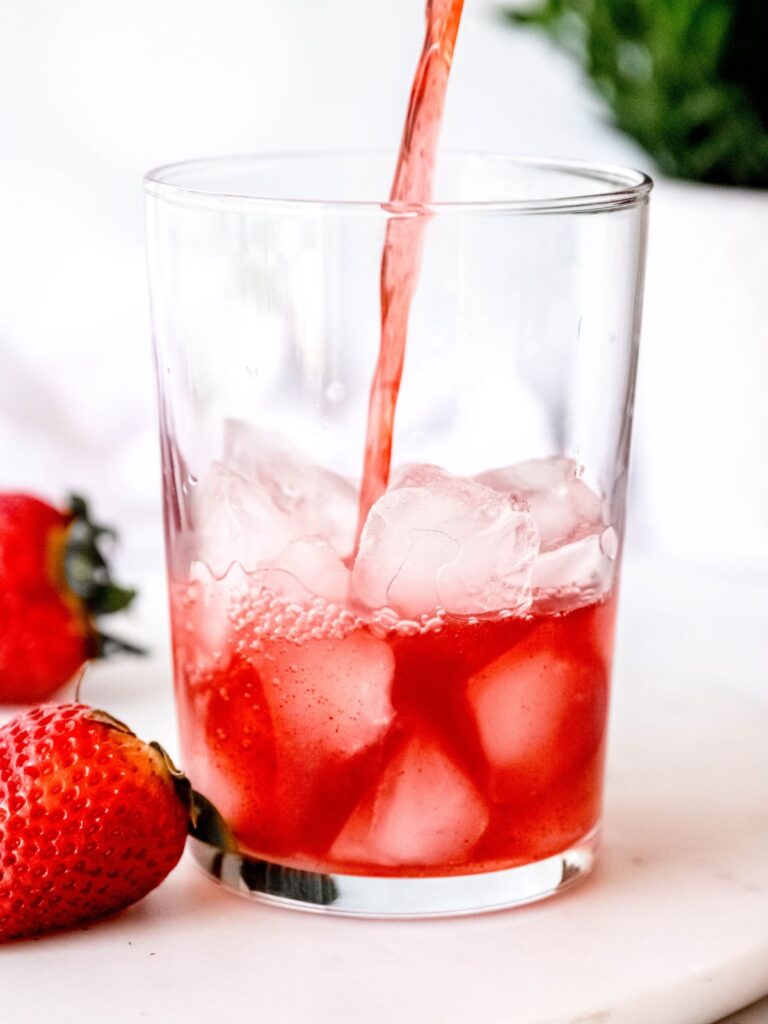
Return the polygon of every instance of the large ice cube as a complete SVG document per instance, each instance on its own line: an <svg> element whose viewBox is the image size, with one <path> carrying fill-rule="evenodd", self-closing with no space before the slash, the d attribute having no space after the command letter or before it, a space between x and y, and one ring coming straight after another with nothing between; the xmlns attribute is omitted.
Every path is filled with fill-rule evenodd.
<svg viewBox="0 0 768 1024"><path fill-rule="evenodd" d="M261 487L219 462L214 462L211 467L197 494L194 511L197 539L197 552L215 576L222 577L232 563L237 563L247 570L253 569L274 557L292 539L290 519L276 509L268 494Z"/></svg>
<svg viewBox="0 0 768 1024"><path fill-rule="evenodd" d="M602 500L581 478L577 463L566 457L556 457L533 459L503 468L488 471L478 476L478 481L500 492L510 494L527 504L536 522L541 541L541 551L545 552L589 534L600 532L603 527Z"/></svg>
<svg viewBox="0 0 768 1024"><path fill-rule="evenodd" d="M394 658L389 645L365 632L356 630L342 639L310 639L301 644L287 642L271 645L258 660L259 673L272 720L278 757L301 757L307 771L324 759L353 756L380 739L389 727L394 713L390 698L394 669Z"/></svg>
<svg viewBox="0 0 768 1024"><path fill-rule="evenodd" d="M486 472L477 477L479 481L526 504L534 518L541 538L541 551L533 567L531 582L534 594L576 591L597 596L609 590L612 580L617 543L616 532L605 524L602 499L582 480L578 466L572 459L557 457L530 460L511 466Z"/></svg>
<svg viewBox="0 0 768 1024"><path fill-rule="evenodd" d="M606 709L606 669L597 653L575 652L572 657L558 649L563 640L557 635L558 620L550 620L539 627L523 641L472 677L467 686L467 698L475 718L482 747L493 772L497 795L521 799L534 794L570 769L579 758L597 749L603 735Z"/></svg>
<svg viewBox="0 0 768 1024"><path fill-rule="evenodd" d="M225 429L223 460L226 465L236 470L248 481L259 485L270 499L274 508L289 519L293 537L317 535L327 539L341 559L350 556L353 550L358 509L356 488L341 475L305 457L285 439L239 420L228 420Z"/></svg>
<svg viewBox="0 0 768 1024"><path fill-rule="evenodd" d="M615 567L614 561L616 548L615 533L610 527L601 534L592 534L542 553L534 564L531 580L534 595L546 594L567 596L574 594L593 599L605 594L610 588Z"/></svg>
<svg viewBox="0 0 768 1024"><path fill-rule="evenodd" d="M329 544L339 559L349 556L353 548L357 509L355 488L339 475L304 458L285 441L240 421L227 421L222 460L215 462L200 486L195 503L194 517L198 538L198 553L216 576L222 576L233 562L239 563L247 572L274 565L278 557L291 543L303 538L319 537Z"/></svg>
<svg viewBox="0 0 768 1024"><path fill-rule="evenodd" d="M471 614L524 607L528 603L531 566L538 549L538 537L532 517L512 499L470 479L452 476L436 466L413 466L396 476L394 486L373 505L365 524L353 570L353 593L370 608L390 606L404 616L417 617L441 606L450 613Z"/></svg>
<svg viewBox="0 0 768 1024"><path fill-rule="evenodd" d="M331 858L343 861L392 866L407 865L438 865L465 860L489 824L489 811L481 795L470 780L433 738L416 735L404 744L385 768L375 789L363 799L347 821L331 848Z"/></svg>

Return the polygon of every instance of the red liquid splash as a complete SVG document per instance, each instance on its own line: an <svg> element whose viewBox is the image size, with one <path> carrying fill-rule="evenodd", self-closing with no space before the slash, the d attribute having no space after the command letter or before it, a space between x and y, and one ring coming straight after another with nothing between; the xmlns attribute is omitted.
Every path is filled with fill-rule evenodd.
<svg viewBox="0 0 768 1024"><path fill-rule="evenodd" d="M389 480L395 413L403 370L409 313L417 282L427 213L417 208L431 199L437 148L449 76L464 0L428 0L426 12L426 36L414 79L390 200L394 204L414 204L409 214L394 217L388 222L382 258L380 291L382 328L379 355L370 393L363 478L361 488L357 540L370 508L386 489Z"/></svg>

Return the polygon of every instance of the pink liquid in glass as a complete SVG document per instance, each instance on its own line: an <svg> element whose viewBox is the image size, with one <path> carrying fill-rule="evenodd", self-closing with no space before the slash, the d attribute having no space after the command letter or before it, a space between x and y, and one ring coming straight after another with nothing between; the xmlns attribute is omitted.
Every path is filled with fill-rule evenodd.
<svg viewBox="0 0 768 1024"><path fill-rule="evenodd" d="M323 501L310 529L267 569L247 573L238 564L214 573L201 557L191 579L173 588L177 695L186 762L192 782L225 814L244 853L310 871L407 876L467 874L518 866L567 850L597 826L599 814L615 601L600 498L581 481L577 465L563 458L537 460L469 480L423 466L410 481L390 483L394 419L404 362L409 311L417 282L447 83L462 10L462 0L432 0L427 7L427 33L413 86L391 197L393 211L410 213L389 220L381 265L381 343L369 400L364 468L351 550L342 551L322 523ZM406 541L392 571L384 564L401 540L380 527L385 503L404 500L411 518L425 515L424 530L404 526ZM449 528L428 519L440 515L441 501L465 524L455 546L462 548L463 570L451 572L451 558L428 547L452 542ZM301 472L280 493L301 491ZM325 470L305 468L315 487ZM476 538L468 526L479 508Z"/></svg>

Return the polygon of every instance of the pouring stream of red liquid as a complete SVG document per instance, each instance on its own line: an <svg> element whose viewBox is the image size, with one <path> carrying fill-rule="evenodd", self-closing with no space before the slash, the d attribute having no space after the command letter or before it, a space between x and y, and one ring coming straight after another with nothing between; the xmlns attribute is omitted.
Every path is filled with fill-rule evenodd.
<svg viewBox="0 0 768 1024"><path fill-rule="evenodd" d="M379 354L370 392L363 476L360 496L356 548L369 510L386 489L389 479L396 408L403 370L409 313L418 278L427 212L417 208L431 199L437 148L451 64L464 0L428 0L426 11L426 37L414 78L390 199L392 204L414 204L412 209L402 211L388 221L382 257L380 285L381 305L381 336Z"/></svg>

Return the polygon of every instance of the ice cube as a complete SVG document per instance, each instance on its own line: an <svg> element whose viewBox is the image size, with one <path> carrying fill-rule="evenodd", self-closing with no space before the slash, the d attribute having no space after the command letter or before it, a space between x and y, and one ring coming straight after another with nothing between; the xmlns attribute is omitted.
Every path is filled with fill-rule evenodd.
<svg viewBox="0 0 768 1024"><path fill-rule="evenodd" d="M256 489L267 499L271 508L286 521L292 538L315 535L326 539L342 559L352 556L358 507L356 490L351 483L337 473L308 459L284 439L240 420L228 420L225 426L223 462Z"/></svg>
<svg viewBox="0 0 768 1024"><path fill-rule="evenodd" d="M246 574L254 594L267 593L287 605L311 606L317 596L334 605L345 605L349 591L351 574L328 542L318 536L309 536L292 540L274 557L261 563L261 567Z"/></svg>
<svg viewBox="0 0 768 1024"><path fill-rule="evenodd" d="M353 570L352 585L355 596L370 608L392 607L407 618L432 612L439 606L453 614L472 614L525 607L530 599L530 570L538 548L538 537L532 516L509 497L468 478L453 476L436 466L412 466L395 476L395 485L373 505L365 523Z"/></svg>
<svg viewBox="0 0 768 1024"><path fill-rule="evenodd" d="M554 457L533 459L503 468L487 471L476 478L479 482L500 492L510 494L527 504L535 520L541 539L541 551L545 552L590 534L601 532L604 526L601 498L582 480L577 463L567 457Z"/></svg>
<svg viewBox="0 0 768 1024"><path fill-rule="evenodd" d="M557 620L553 619L540 626L526 639L476 674L468 683L467 698L474 715L482 748L493 772L497 796L524 798L534 794L568 771L585 752L593 753L602 739L606 709L606 669L598 654L581 651L572 657L559 650L560 639L557 633Z"/></svg>
<svg viewBox="0 0 768 1024"><path fill-rule="evenodd" d="M330 758L351 757L378 741L389 727L394 713L390 698L394 669L394 657L388 645L366 632L356 630L343 638L309 639L301 644L287 642L272 645L258 661L259 673L272 720L279 757L298 757L303 761L305 773L310 767Z"/></svg>
<svg viewBox="0 0 768 1024"><path fill-rule="evenodd" d="M481 482L526 504L534 518L541 537L541 551L533 567L531 584L535 598L544 594L557 594L577 593L598 596L608 591L612 583L617 544L616 531L605 524L602 499L581 479L579 467L572 459L557 457L534 459L504 468L489 471L476 478Z"/></svg>
<svg viewBox="0 0 768 1024"><path fill-rule="evenodd" d="M413 865L430 866L465 860L485 830L489 820L488 808L477 788L434 738L417 735L407 740L385 768L374 790L363 799L342 828L331 849L332 859L349 862L376 863L389 866Z"/></svg>
<svg viewBox="0 0 768 1024"><path fill-rule="evenodd" d="M357 511L356 491L350 483L337 474L305 458L285 441L240 421L230 420L226 425L222 460L213 463L197 494L194 510L194 518L198 539L198 553L216 576L221 576L234 561L248 571L274 564L275 557L293 541L310 536L320 537L331 546L339 558L348 557L352 552Z"/></svg>
<svg viewBox="0 0 768 1024"><path fill-rule="evenodd" d="M609 529L602 534L593 534L553 549L541 554L534 564L531 579L534 595L548 594L566 596L573 593L593 599L607 593L612 583L615 565L613 558L606 550L616 550L604 542L604 536L613 536Z"/></svg>
<svg viewBox="0 0 768 1024"><path fill-rule="evenodd" d="M219 579L214 576L206 564L196 560L191 566L188 584L176 589L174 602L179 619L176 646L185 651L186 670L198 673L226 666L231 654L231 638L234 630L233 617L237 601L243 598L252 584L239 565L235 564Z"/></svg>
<svg viewBox="0 0 768 1024"><path fill-rule="evenodd" d="M215 576L222 577L234 562L247 570L255 569L260 563L268 562L289 543L293 536L293 526L289 517L276 508L268 492L256 482L247 479L238 472L219 462L215 462L200 487L195 503L194 516L197 538L197 552Z"/></svg>
<svg viewBox="0 0 768 1024"><path fill-rule="evenodd" d="M292 575L304 586L309 594L322 597L328 601L337 604L344 604L348 596L350 581L350 572L343 563L330 543L321 537L309 536L291 541L274 559L274 569ZM281 593L283 589L279 582L274 592ZM298 599L292 594L286 594L289 599Z"/></svg>

